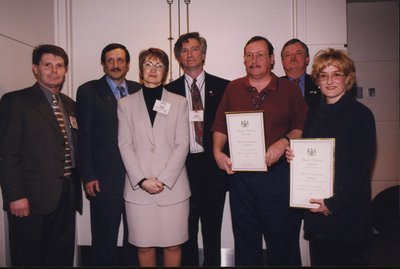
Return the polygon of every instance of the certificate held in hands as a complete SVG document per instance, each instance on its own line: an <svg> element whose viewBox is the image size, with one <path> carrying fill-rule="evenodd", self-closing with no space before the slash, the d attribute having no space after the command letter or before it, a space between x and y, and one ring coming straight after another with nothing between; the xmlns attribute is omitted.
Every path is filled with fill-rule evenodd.
<svg viewBox="0 0 400 269"><path fill-rule="evenodd" d="M230 151L230 156L232 163L232 171L267 171L267 166L265 162L265 149L264 126L263 111L252 111L250 112L227 112L226 115L228 135L228 139Z"/></svg>
<svg viewBox="0 0 400 269"><path fill-rule="evenodd" d="M325 139L296 139L290 140L290 146L294 153L294 157L290 164L290 207L311 208L316 208L320 205L309 203L310 199L322 199L331 197L333 194L334 168L334 162L335 138L327 138Z"/></svg>

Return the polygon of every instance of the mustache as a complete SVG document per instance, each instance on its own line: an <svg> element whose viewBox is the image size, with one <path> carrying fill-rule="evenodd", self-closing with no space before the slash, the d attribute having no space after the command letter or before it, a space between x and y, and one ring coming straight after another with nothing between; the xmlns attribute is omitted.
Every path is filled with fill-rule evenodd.
<svg viewBox="0 0 400 269"><path fill-rule="evenodd" d="M119 68L114 68L110 70L113 72L119 72L122 70Z"/></svg>
<svg viewBox="0 0 400 269"><path fill-rule="evenodd" d="M255 68L261 68L261 66L256 64L254 64L249 67L250 69Z"/></svg>

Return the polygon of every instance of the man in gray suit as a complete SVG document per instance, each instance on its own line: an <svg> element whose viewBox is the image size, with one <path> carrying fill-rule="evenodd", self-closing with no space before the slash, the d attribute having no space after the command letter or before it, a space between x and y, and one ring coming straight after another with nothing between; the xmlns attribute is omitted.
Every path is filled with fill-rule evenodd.
<svg viewBox="0 0 400 269"><path fill-rule="evenodd" d="M132 246L127 242L127 229L125 217L123 194L125 175L125 170L118 147L118 132L117 101L127 95L135 92L142 87L138 82L126 80L126 75L129 70L130 62L130 55L126 47L120 44L113 43L108 45L102 50L101 61L105 75L100 79L87 82L79 87L77 93L77 104L78 122L80 127L78 144L80 176L83 181L86 193L90 200L92 243L92 265L104 266L127 265L136 265L138 260L134 258L136 251L132 250ZM124 230L123 250L124 254L124 261L119 264L117 257L117 244L119 227L121 222L121 215L123 216Z"/></svg>
<svg viewBox="0 0 400 269"><path fill-rule="evenodd" d="M21 90L8 93L3 96L0 103L0 179L3 196L3 206L8 216L10 250L12 266L72 266L73 262L75 241L75 210L81 210L81 186L75 170L75 147L77 127L75 116L75 104L73 100L60 92L62 88L68 68L68 56L62 48L52 45L40 45L34 49L32 57L32 70L37 81L33 86Z"/></svg>

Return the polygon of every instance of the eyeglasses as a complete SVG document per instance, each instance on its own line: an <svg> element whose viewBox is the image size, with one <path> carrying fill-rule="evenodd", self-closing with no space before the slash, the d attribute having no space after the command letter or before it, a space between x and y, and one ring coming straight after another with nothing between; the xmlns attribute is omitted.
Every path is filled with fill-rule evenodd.
<svg viewBox="0 0 400 269"><path fill-rule="evenodd" d="M261 51L253 53L249 52L244 55L244 58L246 61L251 60L254 58L258 60L259 59L264 58L267 54L268 53L264 51Z"/></svg>
<svg viewBox="0 0 400 269"><path fill-rule="evenodd" d="M143 68L151 70L153 67L158 71L160 71L164 69L164 65L162 63L158 63L154 64L151 62L146 62L143 64Z"/></svg>
<svg viewBox="0 0 400 269"><path fill-rule="evenodd" d="M332 73L331 74L331 75L334 81L338 81L343 77L346 75L342 72L337 71ZM327 81L329 78L330 74L328 73L323 72L321 73L320 73L318 77L320 81Z"/></svg>

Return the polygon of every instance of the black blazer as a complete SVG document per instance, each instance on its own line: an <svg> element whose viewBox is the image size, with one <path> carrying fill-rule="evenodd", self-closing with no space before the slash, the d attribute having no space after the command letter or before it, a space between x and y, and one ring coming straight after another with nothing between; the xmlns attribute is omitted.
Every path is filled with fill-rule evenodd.
<svg viewBox="0 0 400 269"><path fill-rule="evenodd" d="M63 182L65 150L64 145L64 139L49 102L37 83L36 84L31 87L5 94L2 98L0 104L0 177L3 196L3 208L9 210L9 202L28 197L31 213L48 214L54 212L58 204ZM59 93L69 122L71 116L75 117L75 102L67 96ZM72 183L76 192L76 209L81 212L81 186L78 178L73 168ZM71 129L72 138L76 146L77 133L76 129Z"/></svg>
<svg viewBox="0 0 400 269"><path fill-rule="evenodd" d="M319 88L315 85L310 75L306 74L305 75L305 90L304 97L308 105L310 110L313 110L321 104L321 92ZM288 79L287 75L282 77Z"/></svg>
<svg viewBox="0 0 400 269"><path fill-rule="evenodd" d="M211 128L212 126L217 108L222 97L226 87L230 81L207 73L205 73L205 101L204 116L203 139L204 152L208 157L210 168L219 176L221 176L221 171L216 164L213 155L213 144ZM181 75L181 77L172 82L165 86L166 89L172 92L186 97L185 90L185 77ZM227 185L227 179L223 180L210 180L210 184L222 184L225 188ZM226 176L224 175L221 177L226 178ZM206 166L205 169L209 169Z"/></svg>
<svg viewBox="0 0 400 269"><path fill-rule="evenodd" d="M320 239L347 242L365 242L372 237L371 200L371 172L375 158L376 142L376 129L374 117L370 109L353 98L349 92L340 98L335 104L328 105L324 104L314 111L309 112L302 136L308 138L335 138L334 195L323 200L333 214L327 217L321 214L311 213L307 210L304 215L304 230L306 239Z"/></svg>
<svg viewBox="0 0 400 269"><path fill-rule="evenodd" d="M117 105L117 100L114 95L106 80L106 75L100 79L87 82L79 87L77 93L77 110L79 131L78 144L78 152L79 174L84 184L95 179L99 180L102 193L110 193L121 194L123 193L125 177L125 169L120 154L118 146L118 128ZM141 84L136 82L127 80L128 91L130 95L141 88Z"/></svg>

